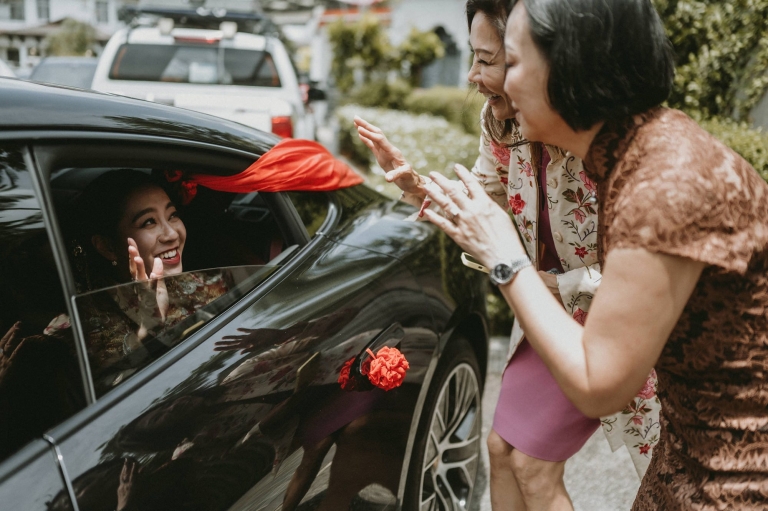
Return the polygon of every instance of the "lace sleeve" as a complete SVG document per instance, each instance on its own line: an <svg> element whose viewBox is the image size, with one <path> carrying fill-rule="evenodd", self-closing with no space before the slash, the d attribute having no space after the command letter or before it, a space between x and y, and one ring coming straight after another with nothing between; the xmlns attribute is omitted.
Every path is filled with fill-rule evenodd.
<svg viewBox="0 0 768 511"><path fill-rule="evenodd" d="M744 274L754 254L764 249L768 242L768 186L745 160L690 121L679 126L668 122L655 132L639 134L623 164L627 170L618 174L617 183L624 181L623 185L612 187L617 191L615 197L607 197L614 213L611 223L607 227L607 248L643 248L650 251L683 257Z"/></svg>

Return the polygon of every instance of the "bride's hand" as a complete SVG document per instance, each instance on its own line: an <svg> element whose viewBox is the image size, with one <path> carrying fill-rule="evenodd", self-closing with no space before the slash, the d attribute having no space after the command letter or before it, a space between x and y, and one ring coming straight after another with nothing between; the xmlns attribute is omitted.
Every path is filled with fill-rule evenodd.
<svg viewBox="0 0 768 511"><path fill-rule="evenodd" d="M378 163L386 173L385 178L388 182L395 183L404 193L414 195L419 203L425 198L426 194L424 187L426 179L415 172L411 166L405 159L400 150L389 142L382 130L355 115L354 122L358 131L359 138L373 153Z"/></svg>
<svg viewBox="0 0 768 511"><path fill-rule="evenodd" d="M145 282L145 289L153 292L151 297L146 297L144 301L144 305L154 309L155 305L161 319L165 321L169 307L169 298L167 288L163 278L164 272L163 264L161 258L154 258L152 271L147 275L144 261L139 252L137 244L132 238L127 238L128 248L129 271L133 281ZM137 334L140 340L146 336L146 328L143 321L142 326Z"/></svg>

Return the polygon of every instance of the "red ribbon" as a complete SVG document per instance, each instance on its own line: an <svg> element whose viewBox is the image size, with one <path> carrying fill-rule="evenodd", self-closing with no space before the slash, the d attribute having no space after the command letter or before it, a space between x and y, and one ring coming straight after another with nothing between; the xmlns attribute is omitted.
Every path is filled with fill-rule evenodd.
<svg viewBox="0 0 768 511"><path fill-rule="evenodd" d="M278 143L244 171L230 176L218 176L203 174L195 174L182 178L182 171L166 171L166 179L170 182L181 181L180 192L183 204L188 204L196 195L198 185L214 190L235 193L294 191L330 191L357 185L363 183L363 178L347 165L334 157L320 144L314 141L294 139L284 139Z"/></svg>

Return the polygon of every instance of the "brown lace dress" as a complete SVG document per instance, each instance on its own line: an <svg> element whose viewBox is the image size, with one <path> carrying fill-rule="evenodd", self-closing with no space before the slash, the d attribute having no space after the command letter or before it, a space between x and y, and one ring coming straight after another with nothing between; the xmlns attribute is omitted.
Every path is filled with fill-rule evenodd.
<svg viewBox="0 0 768 511"><path fill-rule="evenodd" d="M612 248L637 248L704 261L707 265L656 365L662 412L661 437L632 510L768 510L768 186L746 161L701 129L696 123L679 111L658 108L624 122L604 126L589 151L584 167L598 180L600 263Z"/></svg>

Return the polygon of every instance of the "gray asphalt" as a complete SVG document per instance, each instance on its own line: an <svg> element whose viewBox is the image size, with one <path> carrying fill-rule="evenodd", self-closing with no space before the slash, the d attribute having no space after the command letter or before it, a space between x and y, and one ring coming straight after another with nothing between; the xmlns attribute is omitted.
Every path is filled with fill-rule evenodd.
<svg viewBox="0 0 768 511"><path fill-rule="evenodd" d="M598 430L578 453L566 463L565 482L576 511L624 511L630 509L640 483L628 453L624 448L612 453L602 430ZM505 365L509 339L499 337L491 339L491 350L486 387L483 399L483 460L476 485L480 498L476 499L471 511L491 511L490 496L488 485L488 457L485 440L492 426L493 414L500 389L501 375Z"/></svg>

